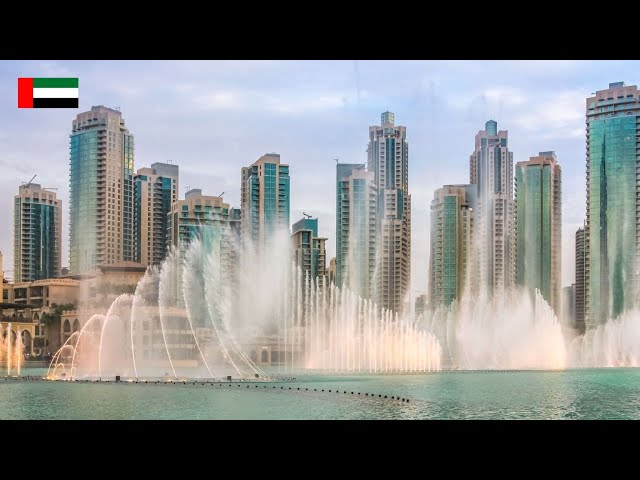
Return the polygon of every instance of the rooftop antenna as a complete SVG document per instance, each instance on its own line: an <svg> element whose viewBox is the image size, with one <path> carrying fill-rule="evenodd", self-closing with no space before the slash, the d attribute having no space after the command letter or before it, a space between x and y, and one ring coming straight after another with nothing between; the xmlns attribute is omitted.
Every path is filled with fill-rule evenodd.
<svg viewBox="0 0 640 480"><path fill-rule="evenodd" d="M312 217L312 215L306 214L304 211L303 213L303 217L304 215L307 219L311 219Z"/></svg>
<svg viewBox="0 0 640 480"><path fill-rule="evenodd" d="M225 192L223 191L222 193L218 195L218 197L222 197L223 196Z"/></svg>

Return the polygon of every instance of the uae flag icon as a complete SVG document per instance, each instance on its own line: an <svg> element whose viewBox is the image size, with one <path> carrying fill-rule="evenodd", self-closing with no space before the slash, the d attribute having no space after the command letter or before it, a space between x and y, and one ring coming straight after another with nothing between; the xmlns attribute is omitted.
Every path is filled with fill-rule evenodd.
<svg viewBox="0 0 640 480"><path fill-rule="evenodd" d="M18 78L18 108L79 108L78 83L78 78Z"/></svg>

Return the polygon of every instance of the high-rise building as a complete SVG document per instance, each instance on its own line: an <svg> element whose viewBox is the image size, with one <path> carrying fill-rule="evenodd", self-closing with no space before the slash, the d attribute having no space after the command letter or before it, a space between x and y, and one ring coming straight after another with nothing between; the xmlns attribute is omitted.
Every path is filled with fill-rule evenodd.
<svg viewBox="0 0 640 480"><path fill-rule="evenodd" d="M426 294L422 294L422 295L417 296L415 302L415 317L418 318L419 316L424 314L427 308L427 304L428 298Z"/></svg>
<svg viewBox="0 0 640 480"><path fill-rule="evenodd" d="M365 170L366 165L362 164L357 164L337 163L336 168L336 261L335 282L337 286L342 287L347 276L346 266L348 262L349 245L348 241L349 211L349 196L352 189L348 183L351 175L354 170L360 169ZM346 230L343 233L343 210L345 215L345 221L344 225Z"/></svg>
<svg viewBox="0 0 640 480"><path fill-rule="evenodd" d="M289 166L281 163L279 154L271 153L262 156L250 166L241 168L242 183L241 188L242 206L241 204L243 240L252 240L254 245L263 245L267 241L271 240L277 231L288 231L290 214L290 187Z"/></svg>
<svg viewBox="0 0 640 480"><path fill-rule="evenodd" d="M575 318L575 305L576 305L575 301L576 285L572 284L573 285L567 286L562 288L562 313L560 317L563 324L577 329Z"/></svg>
<svg viewBox="0 0 640 480"><path fill-rule="evenodd" d="M320 238L318 235L318 219L308 218L304 218L292 225L292 245L295 263L302 271L303 279L309 278L310 280L315 281L320 277L326 277L326 238Z"/></svg>
<svg viewBox="0 0 640 480"><path fill-rule="evenodd" d="M234 215L228 203L225 203L222 197L202 195L202 190L193 188L185 194L185 199L176 201L172 206L169 216L168 234L167 238L169 248L175 247L182 251L195 239L203 239L203 232L213 231L226 239L232 238L232 223L238 222L229 215ZM213 230L209 227L217 227Z"/></svg>
<svg viewBox="0 0 640 480"><path fill-rule="evenodd" d="M336 237L337 246L336 257L336 285L340 287L346 287L366 299L372 299L375 293L374 284L374 277L376 266L376 255L377 189L374 183L374 173L364 170L364 165L346 164L338 164L337 168Z"/></svg>
<svg viewBox="0 0 640 480"><path fill-rule="evenodd" d="M90 111L78 114L72 125L72 133L70 137L70 270L74 274L95 270L96 266L134 260L134 190L133 185L134 163L134 139L126 127L120 111L102 106L93 106Z"/></svg>
<svg viewBox="0 0 640 480"><path fill-rule="evenodd" d="M43 188L39 184L29 183L19 187L19 192L14 199L14 282L28 282L60 276L61 258L62 206L55 193Z"/></svg>
<svg viewBox="0 0 640 480"><path fill-rule="evenodd" d="M337 265L336 261L336 257L332 257L329 262L328 273L328 283L329 285L337 283L336 282L336 269L337 271L336 265Z"/></svg>
<svg viewBox="0 0 640 480"><path fill-rule="evenodd" d="M477 200L474 215L474 240L472 288L492 294L503 292L514 284L514 261L515 251L513 225L514 208L513 191L513 155L508 148L508 131L498 131L497 122L490 120L485 123L485 129L478 132L475 138L475 149L470 158L470 183L477 186Z"/></svg>
<svg viewBox="0 0 640 480"><path fill-rule="evenodd" d="M585 303L586 295L585 268L585 231L584 227L577 229L575 237L575 328L581 333L585 333Z"/></svg>
<svg viewBox="0 0 640 480"><path fill-rule="evenodd" d="M142 168L138 170L134 178L134 238L135 260L147 266L160 264L165 258L168 248L168 238L167 238L169 214L171 210L171 205L178 200L179 190L179 169L178 165L163 163L153 163L150 168Z"/></svg>
<svg viewBox="0 0 640 480"><path fill-rule="evenodd" d="M586 147L587 197L585 235L585 281L586 285L585 316L586 327L590 328L616 317L626 310L638 305L638 277L640 270L640 222L638 217L640 210L640 110L640 96L636 86L627 86L622 82L609 83L609 89L597 91L595 95L586 99Z"/></svg>
<svg viewBox="0 0 640 480"><path fill-rule="evenodd" d="M470 260L473 222L472 215L475 196L475 185L447 185L436 190L431 204L430 222L431 226L430 243L430 263L429 267L430 279L430 302L433 307L448 306L453 302L460 299L468 287L468 265Z"/></svg>
<svg viewBox="0 0 640 480"><path fill-rule="evenodd" d="M516 220L515 224L516 236L516 284L526 288L533 294L538 290L546 301L554 310L557 316L561 316L561 232L562 228L561 215L562 210L561 189L561 169L554 152L543 152L527 161L516 163L516 193L515 197L516 209Z"/></svg>
<svg viewBox="0 0 640 480"><path fill-rule="evenodd" d="M368 163L368 170L374 174L374 183L378 190L377 222L378 242L376 284L376 300L379 306L398 312L406 311L408 306L411 269L411 198L408 188L408 169L409 147L406 136L406 127L394 125L394 114L388 111L381 114L381 126L369 126Z"/></svg>

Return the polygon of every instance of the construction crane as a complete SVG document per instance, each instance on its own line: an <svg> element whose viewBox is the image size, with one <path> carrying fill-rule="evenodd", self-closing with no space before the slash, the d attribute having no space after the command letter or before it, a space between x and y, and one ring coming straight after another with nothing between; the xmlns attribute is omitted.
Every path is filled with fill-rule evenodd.
<svg viewBox="0 0 640 480"><path fill-rule="evenodd" d="M35 179L37 175L36 173L26 184L24 184L26 189L27 188L28 188L31 183L32 183L33 179Z"/></svg>

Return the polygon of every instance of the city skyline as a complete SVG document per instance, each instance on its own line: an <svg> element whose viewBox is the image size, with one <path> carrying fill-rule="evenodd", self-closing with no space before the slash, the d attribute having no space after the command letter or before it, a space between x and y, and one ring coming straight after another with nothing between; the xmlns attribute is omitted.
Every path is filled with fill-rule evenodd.
<svg viewBox="0 0 640 480"><path fill-rule="evenodd" d="M197 86L189 89L187 80L218 69L219 64L178 62L186 68L146 92L143 79L128 82L128 88L117 88L118 82L97 81L106 64L114 73L124 66L137 68L129 62L94 62L89 68L74 62L6 62L0 74L0 82L10 91L17 77L33 71L41 75L80 77L80 111L88 110L92 105L119 106L131 132L136 136L135 169L170 160L181 167L181 191L187 186L200 187L207 196L225 191L225 202L239 208L238 167L247 165L266 152L277 151L291 168L291 219L300 218L303 211L320 219L320 236L327 237L327 260L335 255L334 157L345 163L365 163L367 139L363 131L387 109L395 113L397 124L408 126L408 140L412 147L411 175L412 212L412 291L426 291L427 283L429 236L429 206L434 190L445 184L466 183L468 172L468 153L473 147L473 136L491 118L509 133L509 143L515 162L526 160L540 151L555 150L563 164L563 250L562 287L573 283L573 236L583 220L586 201L584 187L584 101L591 93L619 80L634 85L633 63L602 62L618 68L596 68L584 62L552 62L557 69L544 69L548 82L540 82L541 96L529 91L534 77L540 81L539 62L502 62L504 80L496 81L487 73L492 62L402 62L392 64L400 71L420 73L413 86L402 80L392 96L385 93L390 82L375 79L373 73L383 70L385 62L300 62L304 69L284 81L297 83L324 66L341 72L325 89L318 80L305 85L305 96L277 89L272 96L254 88L233 94L223 88L210 95L197 95L198 102L185 102ZM19 184L37 174L37 182L56 188L63 205L62 266L68 266L68 133L75 111L16 111L5 97L0 141L1 161L8 173L0 182L3 204L8 206ZM219 62L225 65L211 86L233 83L233 77L245 79L255 73L268 77L265 90L273 89L271 81L292 65L286 62ZM0 233L0 249L4 255L4 270L13 278L11 232L6 229ZM165 104L148 106L149 93L164 89L174 90ZM170 123L190 119L207 127L200 131ZM477 71L476 84L465 88L464 71ZM0 224L11 225L12 208L0 211ZM244 134L227 131L247 119ZM168 74L162 62L149 62L153 68ZM317 140L323 135L333 139L328 146ZM245 101L255 97L255 108L248 109ZM170 127L176 131L165 140L162 134ZM444 85L447 77L457 79L451 87ZM229 138L230 142L213 142L217 136ZM587 70L592 76L575 80ZM318 77L327 81L326 72ZM328 94L333 89L341 94Z"/></svg>

